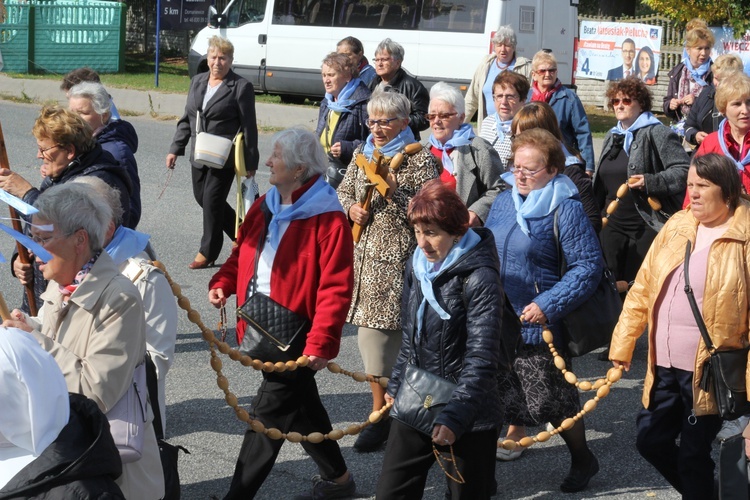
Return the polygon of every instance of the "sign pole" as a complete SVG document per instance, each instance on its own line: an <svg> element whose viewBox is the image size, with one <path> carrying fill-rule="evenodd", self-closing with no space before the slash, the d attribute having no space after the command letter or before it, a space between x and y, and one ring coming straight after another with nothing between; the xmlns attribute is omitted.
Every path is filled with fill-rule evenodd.
<svg viewBox="0 0 750 500"><path fill-rule="evenodd" d="M155 87L159 87L159 70L160 48L160 37L161 25L160 21L161 17L161 0L157 0L156 5L156 34L155 38L156 42L155 57Z"/></svg>

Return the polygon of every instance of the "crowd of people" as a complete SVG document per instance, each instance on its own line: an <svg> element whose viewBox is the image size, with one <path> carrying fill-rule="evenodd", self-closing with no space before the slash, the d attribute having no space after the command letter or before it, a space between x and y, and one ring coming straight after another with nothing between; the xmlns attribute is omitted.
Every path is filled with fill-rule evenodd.
<svg viewBox="0 0 750 500"><path fill-rule="evenodd" d="M271 189L258 195L246 213L237 214L225 200L237 174L253 177L260 165L253 85L232 70L234 46L217 35L208 42L208 72L194 77L165 162L169 170L189 150L194 195L203 212L203 231L191 270L211 268L221 254L225 234L232 242L231 254L209 281L208 302L223 309L233 294L243 313L237 322L236 342L242 352L253 353L273 340L275 361L293 363L301 353L308 359L294 370L265 372L249 416L289 436L332 431L314 376L338 355L344 323L353 325L372 396L373 418L353 443L358 453L386 450L377 486L377 499L410 499L422 497L429 469L437 462L446 476L446 499L486 499L496 494L495 462L521 458L526 447L505 448L502 442L527 442L527 425L558 427L570 455L569 469L558 488L567 494L585 490L601 465L587 443L578 390L563 377L544 334L571 370L565 318L593 296L606 267L612 273L625 304L604 358L628 371L637 338L647 331L649 348L636 448L684 498L711 498L714 474L710 445L722 426L714 393L701 383L709 354L685 290L691 286L718 350L747 348L750 343L750 297L747 293L750 168L750 79L731 55L711 61L712 32L700 20L690 23L683 60L672 71L663 113L689 121L688 141L699 146L691 156L677 135L653 115L649 82L656 77L653 52L632 50L638 69L609 82L605 98L616 119L596 162L590 128L581 100L559 80L553 51L540 50L531 60L516 56L517 39L511 26L501 26L491 40L495 52L483 58L465 95L442 81L427 89L402 67L404 47L389 38L377 45L371 67L359 39L346 37L321 62L324 94L315 131L294 127L274 134L268 167ZM166 494L157 441L166 426L165 379L174 358L178 313L166 276L151 262L156 256L147 236L135 230L142 214L135 128L121 117L97 75L81 68L64 78L68 107L44 106L34 126L43 180L38 188L11 170L0 170L0 188L34 208L25 229L34 253L11 263L14 276L33 291L2 325L0 357L0 395L14 402L0 416L0 497L55 488L62 499L73 490L83 498L160 499ZM253 498L272 470L284 441L247 429L225 499ZM319 470L307 499L351 498L357 486L336 440L300 440ZM139 444L123 438L113 416L123 401L140 401ZM155 366L156 389L139 387L150 365ZM57 410L42 417L37 405Z"/></svg>

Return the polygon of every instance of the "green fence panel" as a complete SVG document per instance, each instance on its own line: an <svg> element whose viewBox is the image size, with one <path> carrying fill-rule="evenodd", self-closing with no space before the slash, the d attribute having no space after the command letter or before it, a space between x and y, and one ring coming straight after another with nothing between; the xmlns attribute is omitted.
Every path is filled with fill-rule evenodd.
<svg viewBox="0 0 750 500"><path fill-rule="evenodd" d="M8 14L4 23L0 24L0 48L4 61L4 71L15 72L42 72L65 73L80 66L87 66L101 73L114 73L124 70L125 32L125 4L117 2L94 1L64 2L33 1L28 3L9 2L5 4Z"/></svg>

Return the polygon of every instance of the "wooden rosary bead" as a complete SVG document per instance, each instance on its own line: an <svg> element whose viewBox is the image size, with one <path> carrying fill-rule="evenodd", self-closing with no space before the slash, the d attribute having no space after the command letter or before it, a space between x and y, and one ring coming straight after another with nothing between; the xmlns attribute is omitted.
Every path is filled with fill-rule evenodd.
<svg viewBox="0 0 750 500"><path fill-rule="evenodd" d="M355 381L360 382L365 382L366 380L366 374L362 372L354 372L351 376Z"/></svg>
<svg viewBox="0 0 750 500"><path fill-rule="evenodd" d="M539 433L538 433L535 439L539 442L544 442L548 441L551 437L552 435L547 431L543 431Z"/></svg>
<svg viewBox="0 0 750 500"><path fill-rule="evenodd" d="M239 361L242 357L242 353L239 351L235 349L231 349L228 355L231 360L235 361Z"/></svg>
<svg viewBox="0 0 750 500"><path fill-rule="evenodd" d="M609 394L610 390L610 386L606 385L602 385L597 391L597 397L602 398L606 397Z"/></svg>
<svg viewBox="0 0 750 500"><path fill-rule="evenodd" d="M400 152L393 156L390 163L389 168L389 169L394 172L398 170L403 162L404 160L404 154Z"/></svg>
<svg viewBox="0 0 750 500"><path fill-rule="evenodd" d="M575 421L571 418L567 418L561 423L560 427L564 430L568 430L572 428L575 423Z"/></svg>
<svg viewBox="0 0 750 500"><path fill-rule="evenodd" d="M581 381L578 385L579 389L581 389L583 391L590 391L592 387L592 386L591 382L587 381Z"/></svg>
<svg viewBox="0 0 750 500"><path fill-rule="evenodd" d="M608 222L608 217L603 217L602 220L602 228L605 228L607 226Z"/></svg>
<svg viewBox="0 0 750 500"><path fill-rule="evenodd" d="M418 152L422 149L422 145L418 142L416 142L405 146L404 151L406 154L410 155L414 154Z"/></svg>
<svg viewBox="0 0 750 500"><path fill-rule="evenodd" d="M519 445L523 447L528 447L534 444L533 438L527 436L523 438L519 441Z"/></svg>
<svg viewBox="0 0 750 500"><path fill-rule="evenodd" d="M228 379L224 376L222 375L217 377L217 384L219 388L223 391L227 391L229 386L229 384Z"/></svg>
<svg viewBox="0 0 750 500"><path fill-rule="evenodd" d="M363 427L359 424L352 424L347 427L344 432L348 435L356 435L360 433Z"/></svg>
<svg viewBox="0 0 750 500"><path fill-rule="evenodd" d="M245 409L239 408L236 412L237 418L242 421L245 422L250 422L250 418L248 413Z"/></svg>
<svg viewBox="0 0 750 500"><path fill-rule="evenodd" d="M275 366L273 362L268 361L263 363L262 368L263 371L269 373L273 372Z"/></svg>
<svg viewBox="0 0 750 500"><path fill-rule="evenodd" d="M590 399L592 400L589 400L584 404L583 408L586 412L590 412L594 410L597 406L597 401L594 399Z"/></svg>
<svg viewBox="0 0 750 500"><path fill-rule="evenodd" d="M577 381L577 377L576 376L573 372L567 371L568 372L564 373L564 377L567 382L572 385L575 385Z"/></svg>
<svg viewBox="0 0 750 500"><path fill-rule="evenodd" d="M616 193L616 197L618 198L622 198L623 197L627 194L629 190L629 186L627 183L623 183L618 189Z"/></svg>
<svg viewBox="0 0 750 500"><path fill-rule="evenodd" d="M218 345L218 350L223 354L228 354L231 348L226 342L219 342Z"/></svg>
<svg viewBox="0 0 750 500"><path fill-rule="evenodd" d="M379 385L383 388L387 388L389 382L389 378L385 377L379 377L378 381Z"/></svg>
<svg viewBox="0 0 750 500"><path fill-rule="evenodd" d="M303 439L303 435L297 432L290 432L286 434L286 438L287 440L293 443L300 443Z"/></svg>
<svg viewBox="0 0 750 500"><path fill-rule="evenodd" d="M195 310L189 310L188 314L187 315L189 321L194 324L199 324L200 322L200 314ZM188 302L188 308L182 308L188 310L189 308L189 300Z"/></svg>
<svg viewBox="0 0 750 500"><path fill-rule="evenodd" d="M248 367L252 366L253 360L250 356L244 355L242 355L239 361L244 366Z"/></svg>
<svg viewBox="0 0 750 500"><path fill-rule="evenodd" d="M661 210L662 206L662 204L657 199L652 197L648 197L647 201L652 210L657 211Z"/></svg>
<svg viewBox="0 0 750 500"><path fill-rule="evenodd" d="M185 310L189 310L191 308L189 299L183 295L183 296L179 297L178 300L178 304L181 308Z"/></svg>
<svg viewBox="0 0 750 500"><path fill-rule="evenodd" d="M611 202L610 203L607 208L606 211L607 214L610 215L615 212L618 207L619 203L620 202L616 199Z"/></svg>
<svg viewBox="0 0 750 500"><path fill-rule="evenodd" d="M565 369L566 369L566 364L564 360L561 356L555 356L553 361L557 369L561 371Z"/></svg>
<svg viewBox="0 0 750 500"><path fill-rule="evenodd" d="M307 367L309 363L309 358L306 356L300 356L297 360L297 364L302 367Z"/></svg>
<svg viewBox="0 0 750 500"><path fill-rule="evenodd" d="M287 371L294 371L296 370L298 365L297 364L295 361L290 360L286 362L286 367Z"/></svg>
<svg viewBox="0 0 750 500"><path fill-rule="evenodd" d="M552 332L547 328L546 327L543 331L542 336L544 341L549 345L553 344L554 338Z"/></svg>
<svg viewBox="0 0 750 500"><path fill-rule="evenodd" d="M273 428L269 428L268 430L267 428L265 434L271 439L277 440L282 438L282 433L279 429Z"/></svg>
<svg viewBox="0 0 750 500"><path fill-rule="evenodd" d="M612 383L615 383L621 379L622 375L622 369L612 367L608 372L607 375L607 380Z"/></svg>
<svg viewBox="0 0 750 500"><path fill-rule="evenodd" d="M287 366L285 362L283 362L279 361L274 364L275 371L281 373L287 370Z"/></svg>
<svg viewBox="0 0 750 500"><path fill-rule="evenodd" d="M225 400L229 406L234 407L238 406L238 401L236 396L232 393L231 392L227 392L225 396Z"/></svg>
<svg viewBox="0 0 750 500"><path fill-rule="evenodd" d="M319 432L314 432L307 435L307 441L314 444L317 444L323 441L325 438L324 434L323 434Z"/></svg>
<svg viewBox="0 0 750 500"><path fill-rule="evenodd" d="M383 415L380 411L374 411L369 415L368 419L370 423L374 424L381 420Z"/></svg>
<svg viewBox="0 0 750 500"><path fill-rule="evenodd" d="M205 341L210 343L211 342L215 341L215 335L209 330L205 330L207 331L202 331L202 337Z"/></svg>
<svg viewBox="0 0 750 500"><path fill-rule="evenodd" d="M329 362L331 363L328 363L327 367L329 371L335 374L341 373L342 369L341 368L338 364L334 362Z"/></svg>
<svg viewBox="0 0 750 500"><path fill-rule="evenodd" d="M518 446L517 442L512 440L507 439L503 441L502 442L502 447L507 450L511 451L515 450Z"/></svg>
<svg viewBox="0 0 750 500"><path fill-rule="evenodd" d="M215 356L213 356L210 362L213 369L218 372L222 369L223 365L221 359Z"/></svg>
<svg viewBox="0 0 750 500"><path fill-rule="evenodd" d="M265 429L264 423L263 425L259 420L255 419L251 421L250 426L253 431L257 433L264 433Z"/></svg>

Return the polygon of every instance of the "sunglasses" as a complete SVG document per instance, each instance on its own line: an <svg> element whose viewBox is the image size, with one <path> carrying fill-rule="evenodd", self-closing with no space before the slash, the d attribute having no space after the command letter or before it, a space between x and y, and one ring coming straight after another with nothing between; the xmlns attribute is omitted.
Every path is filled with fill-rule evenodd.
<svg viewBox="0 0 750 500"><path fill-rule="evenodd" d="M617 106L621 103L626 106L630 106L632 104L633 100L630 98L621 98L623 99L617 98L613 98L610 102L613 107Z"/></svg>
<svg viewBox="0 0 750 500"><path fill-rule="evenodd" d="M433 121L437 119L443 120L447 120L457 115L459 113L454 112L452 113L431 113L424 115L427 120L429 121Z"/></svg>

